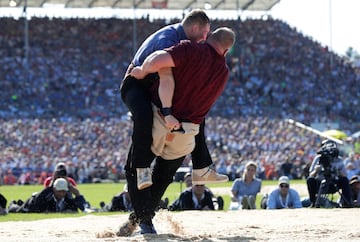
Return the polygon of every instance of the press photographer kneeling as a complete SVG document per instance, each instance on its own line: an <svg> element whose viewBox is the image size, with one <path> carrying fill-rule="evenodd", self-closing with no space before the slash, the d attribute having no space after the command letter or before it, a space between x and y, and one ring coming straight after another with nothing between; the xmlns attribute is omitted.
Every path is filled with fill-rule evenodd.
<svg viewBox="0 0 360 242"><path fill-rule="evenodd" d="M352 203L350 186L346 174L346 170L343 161L339 155L339 151L337 145L334 141L330 140L324 140L321 145L321 147L314 159L310 167L309 173L309 177L307 179L307 186L311 203L311 207L320 207L319 200L317 200L317 196L321 194L325 194L332 193L339 191L341 196L339 207L353 207Z"/></svg>

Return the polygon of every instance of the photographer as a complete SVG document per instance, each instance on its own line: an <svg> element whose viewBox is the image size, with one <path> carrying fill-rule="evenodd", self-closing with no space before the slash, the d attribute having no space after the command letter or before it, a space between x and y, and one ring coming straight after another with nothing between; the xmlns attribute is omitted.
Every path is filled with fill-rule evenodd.
<svg viewBox="0 0 360 242"><path fill-rule="evenodd" d="M64 213L74 213L78 212L78 208L81 207L84 201L84 197L80 194L78 190L73 187L66 179L62 178L57 178L51 186L45 188L41 191L33 194L30 198L20 205L12 202L9 206L9 212L16 213L55 213L59 212ZM71 190L75 195L75 197L70 197L66 194Z"/></svg>
<svg viewBox="0 0 360 242"><path fill-rule="evenodd" d="M309 176L307 179L307 185L310 199L311 203L311 207L317 206L316 201L319 188L322 195L330 192L327 190L330 186L334 186L342 191L341 204L342 207L352 207L351 192L348 179L347 178L346 170L343 161L339 155L339 151L335 142L331 140L324 140L321 145L321 147L314 159L310 167L309 172Z"/></svg>
<svg viewBox="0 0 360 242"><path fill-rule="evenodd" d="M67 194L68 198L74 198L72 197L79 193L79 189L77 187L76 181L67 174L67 168L64 162L57 163L54 170L53 175L45 179L44 184L45 188L54 186L53 185L55 180L59 178L63 178L68 182L69 186L66 196ZM90 206L89 202L87 202L82 196L83 200L83 201L77 203L78 207L81 211L87 212L91 212L91 210L89 210Z"/></svg>
<svg viewBox="0 0 360 242"><path fill-rule="evenodd" d="M0 192L0 215L6 215L7 213L6 207L7 201L7 200Z"/></svg>
<svg viewBox="0 0 360 242"><path fill-rule="evenodd" d="M53 174L45 179L43 185L44 183L44 187L48 187L51 186L54 181L58 178L65 178L72 186L76 186L77 185L75 180L67 175L67 169L65 163L61 162L56 164Z"/></svg>

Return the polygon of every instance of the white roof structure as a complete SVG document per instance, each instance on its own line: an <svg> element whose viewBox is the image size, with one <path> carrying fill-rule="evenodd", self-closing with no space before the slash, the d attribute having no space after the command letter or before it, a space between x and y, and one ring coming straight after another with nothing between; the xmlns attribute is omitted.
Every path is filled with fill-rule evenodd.
<svg viewBox="0 0 360 242"><path fill-rule="evenodd" d="M182 10L197 8L219 10L237 10L260 11L268 11L275 5L281 1L279 0L0 0L0 7L8 7L12 6L17 7L34 7L39 8L49 6L61 6L67 8L88 8L105 7L127 9L131 9L135 8L142 9L159 9Z"/></svg>

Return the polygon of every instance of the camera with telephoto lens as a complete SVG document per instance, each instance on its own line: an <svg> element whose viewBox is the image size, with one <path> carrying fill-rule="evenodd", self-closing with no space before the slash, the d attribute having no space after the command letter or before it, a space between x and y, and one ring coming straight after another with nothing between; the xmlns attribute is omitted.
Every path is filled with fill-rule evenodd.
<svg viewBox="0 0 360 242"><path fill-rule="evenodd" d="M332 168L331 164L336 157L338 157L339 153L337 146L337 145L334 141L328 140L322 141L322 145L320 150L318 153L320 154L319 163L322 167L322 171L325 178L333 178L337 176L336 172L333 171Z"/></svg>
<svg viewBox="0 0 360 242"><path fill-rule="evenodd" d="M57 177L66 177L67 175L67 171L65 165L60 164L60 165L57 166L55 172Z"/></svg>
<svg viewBox="0 0 360 242"><path fill-rule="evenodd" d="M57 171L57 175L60 177L66 177L67 175L66 169L62 169Z"/></svg>
<svg viewBox="0 0 360 242"><path fill-rule="evenodd" d="M322 165L322 170L321 170L325 178L331 178L333 174L332 173L331 164L333 159L334 158L326 154L321 154L319 161L319 164Z"/></svg>

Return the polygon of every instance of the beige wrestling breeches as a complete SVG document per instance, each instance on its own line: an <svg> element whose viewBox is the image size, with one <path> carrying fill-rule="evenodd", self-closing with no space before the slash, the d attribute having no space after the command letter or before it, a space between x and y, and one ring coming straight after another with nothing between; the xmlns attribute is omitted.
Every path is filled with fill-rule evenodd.
<svg viewBox="0 0 360 242"><path fill-rule="evenodd" d="M167 128L164 120L160 113L158 108L153 104L153 112L154 116L153 123L152 136L153 134L153 140L151 148L152 152L157 156L161 156L163 158L167 160L171 160L176 159L191 153L195 146L195 137L199 132L199 124L196 124L188 122L183 122L181 123L183 131L179 132L172 132Z"/></svg>

